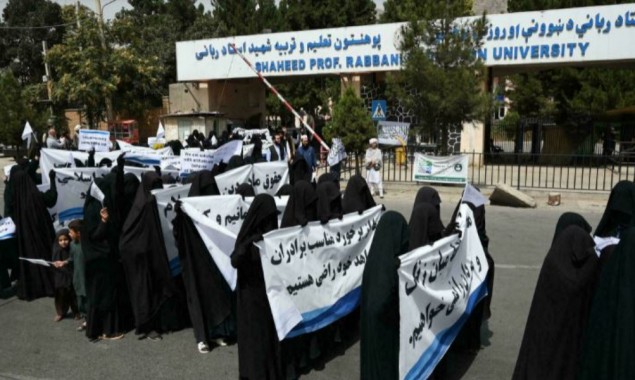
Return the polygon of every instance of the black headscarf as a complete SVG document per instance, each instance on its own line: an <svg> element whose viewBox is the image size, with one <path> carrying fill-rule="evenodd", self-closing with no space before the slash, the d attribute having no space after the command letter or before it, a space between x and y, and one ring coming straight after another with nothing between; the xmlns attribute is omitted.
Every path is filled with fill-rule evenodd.
<svg viewBox="0 0 635 380"><path fill-rule="evenodd" d="M312 221L317 220L317 202L318 198L314 188L308 181L297 181L293 187L293 191L290 196L284 211L280 227L282 228L300 225L303 226Z"/></svg>
<svg viewBox="0 0 635 380"><path fill-rule="evenodd" d="M242 166L245 165L244 159L239 155L233 155L229 160L225 169L225 171L229 171L231 170Z"/></svg>
<svg viewBox="0 0 635 380"><path fill-rule="evenodd" d="M293 186L297 181L304 180L310 183L312 178L312 173L311 169L305 159L301 156L297 155L294 160L292 164L289 172L290 178L290 182Z"/></svg>
<svg viewBox="0 0 635 380"><path fill-rule="evenodd" d="M595 253L593 240L588 231L573 223L562 230L556 237L545 259L539 275L514 373L513 379L575 379L580 360L582 337L587 325L587 319L595 286L596 273L599 263L598 257Z"/></svg>
<svg viewBox="0 0 635 380"><path fill-rule="evenodd" d="M432 205L428 203L421 203L414 206L410 217L409 226L409 251L432 243L441 238L443 233L444 228L440 220L438 210Z"/></svg>
<svg viewBox="0 0 635 380"><path fill-rule="evenodd" d="M601 237L618 236L620 231L629 227L635 226L635 184L630 181L624 180L617 183L612 190L603 215L595 231L595 235Z"/></svg>
<svg viewBox="0 0 635 380"><path fill-rule="evenodd" d="M397 212L387 211L382 216L377 226L363 274L362 283L361 306L360 356L361 362L361 379L368 379L389 380L398 378L399 360L399 318L398 277L397 273L398 263L397 257L407 252L409 243L408 226L403 216Z"/></svg>
<svg viewBox="0 0 635 380"><path fill-rule="evenodd" d="M552 245L560 233L566 228L572 225L575 225L581 228L590 234L592 230L591 226L582 215L572 212L564 212L560 217L557 222L554 235L552 241Z"/></svg>
<svg viewBox="0 0 635 380"><path fill-rule="evenodd" d="M583 380L592 379L635 379L635 362L632 357L635 350L635 328L633 324L635 317L635 253L635 228L629 228L622 232L619 243L610 259L603 268L594 296L590 312L584 341L581 359L581 369L577 378Z"/></svg>
<svg viewBox="0 0 635 380"><path fill-rule="evenodd" d="M292 194L294 186L290 184L284 184L284 185L280 187L280 188L276 194L276 196L289 196Z"/></svg>
<svg viewBox="0 0 635 380"><path fill-rule="evenodd" d="M436 189L431 187L425 186L418 190L414 203L415 205L421 203L427 203L431 204L440 210L441 199Z"/></svg>
<svg viewBox="0 0 635 380"><path fill-rule="evenodd" d="M240 195L244 198L245 197L254 197L255 195L254 189L253 186L247 183L242 183L236 188L235 193L236 194Z"/></svg>
<svg viewBox="0 0 635 380"><path fill-rule="evenodd" d="M183 326L176 326L171 322L169 327L162 325L161 311L162 307L167 300L177 295L177 288L171 275L155 196L151 194L151 190L161 185L161 179L156 172L147 172L142 174L142 185L138 187L134 202L122 229L119 249L124 270L126 275L133 313L135 317L136 334L144 334L153 331L162 331L176 329Z"/></svg>
<svg viewBox="0 0 635 380"><path fill-rule="evenodd" d="M252 244L262 239L262 235L277 228L277 210L274 198L267 194L258 194L250 207L237 237L235 249L231 256L231 263L237 270L237 322L240 377L252 379L282 379L282 374L280 356L280 347L267 296L259 250Z"/></svg>
<svg viewBox="0 0 635 380"><path fill-rule="evenodd" d="M203 170L190 176L188 180L192 177L190 190L188 194L189 197L197 196L216 195L220 195L220 193L214 177L214 175L211 171L207 170Z"/></svg>
<svg viewBox="0 0 635 380"><path fill-rule="evenodd" d="M360 175L353 175L348 181L342 201L343 211L344 214L355 212L361 212L375 206L376 204L368 187L368 185L364 178Z"/></svg>
<svg viewBox="0 0 635 380"><path fill-rule="evenodd" d="M48 197L42 194L26 171L18 170L11 175L10 179L13 195L13 220L16 226L16 236L18 244L18 251L19 257L38 259L51 260L51 249L55 236L52 220L46 208L51 207L56 203L57 195L54 182L51 186ZM17 294L20 299L30 300L46 296L52 296L54 292L53 273L48 267L32 264L20 259L20 278L18 284Z"/></svg>
<svg viewBox="0 0 635 380"><path fill-rule="evenodd" d="M341 194L334 182L329 181L318 184L316 191L318 198L317 206L318 218L322 224L327 223L330 219L341 218L343 214L342 211L342 203Z"/></svg>
<svg viewBox="0 0 635 380"><path fill-rule="evenodd" d="M10 170L9 179L5 185L4 194L4 217L12 217L14 210L15 202L13 189L14 185L11 179L18 171L24 171L23 167L19 165L14 165Z"/></svg>
<svg viewBox="0 0 635 380"><path fill-rule="evenodd" d="M262 148L262 141L260 137L255 135L254 135L251 140L251 141L254 145L254 147L250 157L248 157L245 161L252 164L265 161L263 157Z"/></svg>

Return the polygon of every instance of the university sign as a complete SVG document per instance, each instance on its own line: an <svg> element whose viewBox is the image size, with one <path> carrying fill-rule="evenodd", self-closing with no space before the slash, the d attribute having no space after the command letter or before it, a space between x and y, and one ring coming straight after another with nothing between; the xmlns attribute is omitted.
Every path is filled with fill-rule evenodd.
<svg viewBox="0 0 635 380"><path fill-rule="evenodd" d="M176 47L178 81L221 80L235 78L248 78L257 76L240 59L233 46L253 63L256 69L267 76L278 76L332 74L395 71L401 69L402 61L398 46L403 23L392 23L351 27L243 36L202 40L177 42ZM488 66L496 66L635 60L635 44L630 43L635 37L635 4L615 5L493 15L487 16L488 30L483 46L474 54Z"/></svg>

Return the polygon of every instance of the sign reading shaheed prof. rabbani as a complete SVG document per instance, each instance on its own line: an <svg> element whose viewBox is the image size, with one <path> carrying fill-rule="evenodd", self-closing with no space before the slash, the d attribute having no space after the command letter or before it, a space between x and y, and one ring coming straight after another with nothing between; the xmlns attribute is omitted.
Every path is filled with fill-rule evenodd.
<svg viewBox="0 0 635 380"><path fill-rule="evenodd" d="M467 205L462 204L457 215L457 222L461 233L451 235L436 242L432 245L422 247L400 256L401 265L398 271L399 285L398 289L400 322L399 379L423 379L428 378L455 338L477 303L487 294L486 277L488 265L478 234L471 209Z"/></svg>
<svg viewBox="0 0 635 380"><path fill-rule="evenodd" d="M360 302L362 276L368 254L383 207L380 205L365 211L362 215L355 213L344 215L342 220L334 219L325 224L313 221L304 227L291 227L273 231L265 234L261 242L256 243L260 250L261 259L267 294L279 340L319 330L351 312Z"/></svg>
<svg viewBox="0 0 635 380"><path fill-rule="evenodd" d="M110 150L111 143L110 142L110 131L95 130L81 129L79 131L79 143L78 150L89 151L93 149L100 152L106 152Z"/></svg>
<svg viewBox="0 0 635 380"><path fill-rule="evenodd" d="M443 157L439 156L427 156L416 152L414 156L413 175L413 181L440 183L451 183L464 184L467 182L468 167L468 155L447 156Z"/></svg>

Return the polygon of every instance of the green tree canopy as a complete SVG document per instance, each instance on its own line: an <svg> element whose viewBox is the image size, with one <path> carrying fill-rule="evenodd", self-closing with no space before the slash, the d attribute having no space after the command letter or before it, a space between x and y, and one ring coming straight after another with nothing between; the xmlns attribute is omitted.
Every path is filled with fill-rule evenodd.
<svg viewBox="0 0 635 380"><path fill-rule="evenodd" d="M332 120L324 130L325 138L329 141L335 137L341 138L343 144L348 152L352 152L356 154L356 171L359 172L360 168L359 158L365 151L369 139L377 135L370 113L365 106L361 98L357 96L352 88L348 87L334 107L333 111Z"/></svg>
<svg viewBox="0 0 635 380"><path fill-rule="evenodd" d="M438 132L441 152L445 154L448 148L447 143L448 133L451 128L461 129L463 123L482 118L487 110L488 96L480 89L485 79L483 63L475 58L475 52L481 45L485 30L485 16L471 22L460 22L454 17L464 14L465 1L459 0L445 2L425 2L427 9L422 13L430 15L443 15L443 17L410 21L402 31L403 38L401 48L403 60L403 69L389 81L389 90L394 96L403 99L408 107L413 110L419 121L419 126L432 135Z"/></svg>
<svg viewBox="0 0 635 380"><path fill-rule="evenodd" d="M41 113L37 113L36 110L29 101L28 95L22 89L19 82L9 69L0 70L0 120L3 120L0 124L0 142L11 145L20 145L22 142L21 135L27 119L36 131L38 126L42 125L45 120L45 115Z"/></svg>
<svg viewBox="0 0 635 380"><path fill-rule="evenodd" d="M54 100L79 107L83 106L90 124L94 126L101 120L105 110L105 98L111 97L115 110L127 110L128 116L141 117L146 109L151 106L151 101L160 95L160 80L162 71L157 58L153 56L147 57L141 55L132 48L123 44L113 46L108 45L105 52L101 45L97 19L93 13L84 8L80 12L81 27L66 34L63 42L50 49L48 58L56 74L53 89ZM108 33L109 38L113 34Z"/></svg>
<svg viewBox="0 0 635 380"><path fill-rule="evenodd" d="M41 83L45 71L42 50L42 41L46 41L49 47L60 42L65 31L64 22L62 18L61 7L57 4L48 0L9 0L2 13L3 21L0 25L7 29L0 30L0 67L4 68L9 67L21 84Z"/></svg>

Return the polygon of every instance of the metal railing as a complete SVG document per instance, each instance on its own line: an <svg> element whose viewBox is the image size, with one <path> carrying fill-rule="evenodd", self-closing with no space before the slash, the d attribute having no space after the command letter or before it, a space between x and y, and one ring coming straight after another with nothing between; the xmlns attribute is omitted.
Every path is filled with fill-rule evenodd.
<svg viewBox="0 0 635 380"><path fill-rule="evenodd" d="M467 155L469 160L468 180L478 186L495 186L501 182L519 189L540 189L598 191L610 191L616 183L622 180L635 180L635 155L622 154L613 156L591 155L541 154L515 153L462 153ZM384 182L413 182L414 157L415 147L410 147L403 151L392 149L383 150L383 159L382 173ZM355 156L351 155L342 170L342 179L345 180L355 173ZM363 157L360 157L360 170L362 175L366 176L366 171L363 167Z"/></svg>

